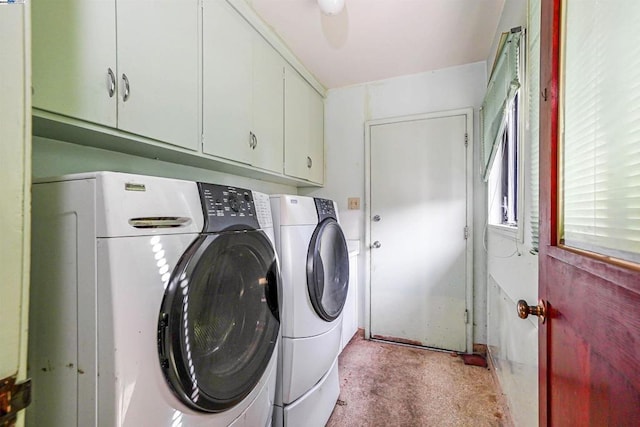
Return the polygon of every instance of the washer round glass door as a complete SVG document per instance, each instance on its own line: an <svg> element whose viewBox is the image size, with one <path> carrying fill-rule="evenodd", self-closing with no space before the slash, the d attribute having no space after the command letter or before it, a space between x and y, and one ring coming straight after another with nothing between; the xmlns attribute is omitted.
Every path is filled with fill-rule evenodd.
<svg viewBox="0 0 640 427"><path fill-rule="evenodd" d="M308 250L307 261L307 287L312 304L317 314L326 321L333 321L341 314L347 297L349 276L348 253L345 237L339 224L333 218L323 220L314 231Z"/></svg>
<svg viewBox="0 0 640 427"><path fill-rule="evenodd" d="M158 326L158 341L160 361L165 376L175 395L190 408L205 412L220 412L238 404L253 390L265 371L274 352L279 329L278 299L277 294L279 274L275 253L269 240L262 231L230 232L215 235L201 235L187 250L175 268L164 295Z"/></svg>

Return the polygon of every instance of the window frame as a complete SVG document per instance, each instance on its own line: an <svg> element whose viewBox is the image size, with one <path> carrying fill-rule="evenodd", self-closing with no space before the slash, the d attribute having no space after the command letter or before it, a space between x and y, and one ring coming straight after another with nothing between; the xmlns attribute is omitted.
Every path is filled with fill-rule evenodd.
<svg viewBox="0 0 640 427"><path fill-rule="evenodd" d="M516 182L514 186L516 197L515 207L516 211L515 218L517 222L513 225L495 221L496 215L501 216L495 212L501 209L501 204L492 190L496 188L497 180L502 178L502 172L499 178L496 174L502 171L503 159L503 146L505 142L501 143L496 154L496 160L492 163L487 186L487 225L488 229L516 240L524 244L524 208L525 188L524 183L525 179L524 172L524 133L526 114L526 106L524 92L521 87L517 93L506 119L507 123L504 127L505 134L511 130L513 125L515 125L515 137L516 157L514 161L516 170L514 178ZM514 124L510 123L509 117L516 120ZM521 74L526 80L526 74ZM523 64L519 64L524 69Z"/></svg>

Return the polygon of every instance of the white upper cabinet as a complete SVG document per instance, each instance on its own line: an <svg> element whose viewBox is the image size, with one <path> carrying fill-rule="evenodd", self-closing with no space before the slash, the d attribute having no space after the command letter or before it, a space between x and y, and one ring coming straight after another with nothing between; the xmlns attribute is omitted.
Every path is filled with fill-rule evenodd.
<svg viewBox="0 0 640 427"><path fill-rule="evenodd" d="M32 101L34 107L91 122L113 127L117 126L116 65L116 12L114 0L94 1L70 0L33 0L32 5L32 81L33 92Z"/></svg>
<svg viewBox="0 0 640 427"><path fill-rule="evenodd" d="M199 145L199 29L198 0L98 0L94 1L72 0L34 0L32 4L33 60L33 107L118 129L182 147L196 150Z"/></svg>
<svg viewBox="0 0 640 427"><path fill-rule="evenodd" d="M278 173L283 172L283 104L284 100L283 87L284 60L242 17L225 2L217 0L205 0L203 14L203 152Z"/></svg>
<svg viewBox="0 0 640 427"><path fill-rule="evenodd" d="M200 141L199 98L199 14L197 0L117 0L117 21L118 47L117 51L119 88L118 127L123 130L187 148L197 149Z"/></svg>
<svg viewBox="0 0 640 427"><path fill-rule="evenodd" d="M324 105L322 96L295 71L289 67L285 67L285 162L284 171L286 175L320 184L324 183Z"/></svg>
<svg viewBox="0 0 640 427"><path fill-rule="evenodd" d="M256 136L253 164L260 167L281 173L283 172L284 128L284 60L263 38L256 34L254 38L253 49L253 131Z"/></svg>
<svg viewBox="0 0 640 427"><path fill-rule="evenodd" d="M263 177L299 185L322 185L324 178L323 98L310 83L312 79L297 60L243 0L32 0L32 76L35 135L186 164L216 168L240 175Z"/></svg>
<svg viewBox="0 0 640 427"><path fill-rule="evenodd" d="M252 46L253 36L252 32L241 16L234 12L224 1L210 0L204 3L203 14L203 152L249 164L251 163L251 151L252 139L250 133L252 119L251 114L252 92Z"/></svg>

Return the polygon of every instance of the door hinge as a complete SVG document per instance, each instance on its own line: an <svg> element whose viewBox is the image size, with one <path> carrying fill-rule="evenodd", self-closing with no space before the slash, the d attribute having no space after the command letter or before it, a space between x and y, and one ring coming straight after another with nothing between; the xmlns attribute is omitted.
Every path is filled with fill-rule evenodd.
<svg viewBox="0 0 640 427"><path fill-rule="evenodd" d="M466 226L464 228L464 239L467 240L469 236L469 228L470 227Z"/></svg>
<svg viewBox="0 0 640 427"><path fill-rule="evenodd" d="M468 133L465 133L465 147L468 147Z"/></svg>
<svg viewBox="0 0 640 427"><path fill-rule="evenodd" d="M27 407L31 402L31 378L20 382L16 382L16 377L13 376L0 380L0 427L13 426L17 418L17 413Z"/></svg>
<svg viewBox="0 0 640 427"><path fill-rule="evenodd" d="M464 314L464 323L467 324L469 323L468 314L468 310L465 309Z"/></svg>

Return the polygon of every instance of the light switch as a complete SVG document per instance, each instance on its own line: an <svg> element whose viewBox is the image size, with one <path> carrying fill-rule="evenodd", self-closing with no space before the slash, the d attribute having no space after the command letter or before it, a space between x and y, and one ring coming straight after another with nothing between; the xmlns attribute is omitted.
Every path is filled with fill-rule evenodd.
<svg viewBox="0 0 640 427"><path fill-rule="evenodd" d="M348 198L348 209L351 210L359 210L360 208L360 198L358 197L352 197Z"/></svg>

